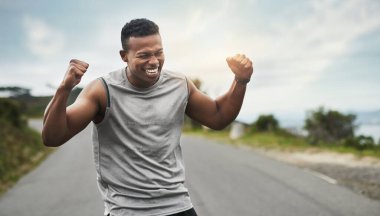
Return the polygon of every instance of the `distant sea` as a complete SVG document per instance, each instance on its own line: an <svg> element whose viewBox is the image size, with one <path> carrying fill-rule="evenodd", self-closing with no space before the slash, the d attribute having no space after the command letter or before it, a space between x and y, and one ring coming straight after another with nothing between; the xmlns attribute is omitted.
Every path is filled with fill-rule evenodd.
<svg viewBox="0 0 380 216"><path fill-rule="evenodd" d="M361 124L357 129L355 135L363 135L370 136L374 138L375 143L379 143L380 137L380 124Z"/></svg>
<svg viewBox="0 0 380 216"><path fill-rule="evenodd" d="M380 135L380 110L373 110L375 111L362 112L358 112L357 115L357 121L356 121L359 125L355 132L356 132L355 135L361 135L371 136L375 139L375 143L379 143Z"/></svg>

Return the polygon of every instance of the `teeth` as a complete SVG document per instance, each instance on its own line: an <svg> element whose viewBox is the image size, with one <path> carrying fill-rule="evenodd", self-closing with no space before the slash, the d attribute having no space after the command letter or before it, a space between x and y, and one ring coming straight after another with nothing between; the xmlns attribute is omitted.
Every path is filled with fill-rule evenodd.
<svg viewBox="0 0 380 216"><path fill-rule="evenodd" d="M157 73L158 72L158 68L154 68L156 69L146 69L146 72L152 74Z"/></svg>

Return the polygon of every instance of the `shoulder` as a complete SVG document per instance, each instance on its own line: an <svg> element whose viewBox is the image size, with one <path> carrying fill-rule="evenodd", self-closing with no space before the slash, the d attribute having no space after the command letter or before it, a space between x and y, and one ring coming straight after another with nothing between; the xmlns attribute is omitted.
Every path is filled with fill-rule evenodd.
<svg viewBox="0 0 380 216"><path fill-rule="evenodd" d="M82 104L86 104L89 108L92 107L97 110L95 113L100 114L105 112L107 102L106 93L104 86L102 82L99 78L97 78L90 82L81 92L78 97L76 101L76 103Z"/></svg>
<svg viewBox="0 0 380 216"><path fill-rule="evenodd" d="M172 79L185 80L186 82L186 78L187 79L185 75L181 73L172 71L170 70L162 70L162 76L167 79Z"/></svg>
<svg viewBox="0 0 380 216"><path fill-rule="evenodd" d="M164 84L168 86L171 86L176 88L179 87L188 93L189 93L189 86L187 77L183 74L181 73L168 70L163 70L161 75L163 79L162 82ZM177 90L179 90L178 88Z"/></svg>
<svg viewBox="0 0 380 216"><path fill-rule="evenodd" d="M125 78L125 68L120 68L122 69L119 69L112 71L108 73L104 76L100 77L100 79L102 79L108 84L119 84L123 82Z"/></svg>
<svg viewBox="0 0 380 216"><path fill-rule="evenodd" d="M161 73L163 80L162 82L166 84L178 86L178 85L188 88L188 81L187 77L183 74L178 72L176 72L169 70L163 70Z"/></svg>
<svg viewBox="0 0 380 216"><path fill-rule="evenodd" d="M99 78L90 82L81 92L78 98L82 99L99 100L99 99L102 95L104 92L104 88L102 84L102 82Z"/></svg>

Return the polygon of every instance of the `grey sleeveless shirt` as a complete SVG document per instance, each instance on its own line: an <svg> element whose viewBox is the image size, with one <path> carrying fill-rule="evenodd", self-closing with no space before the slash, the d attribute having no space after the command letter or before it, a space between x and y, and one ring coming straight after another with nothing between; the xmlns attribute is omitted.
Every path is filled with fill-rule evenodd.
<svg viewBox="0 0 380 216"><path fill-rule="evenodd" d="M188 99L188 89L186 77L181 74L163 70L159 79L154 85L148 88L136 88L128 81L124 68L113 72L102 78L105 88L109 94L107 100L107 109L103 121L93 126L93 148L99 189L105 203L105 214L120 215L158 216L172 214L190 209L192 205L187 189L184 185L185 173L180 141L181 131L184 119L184 114Z"/></svg>

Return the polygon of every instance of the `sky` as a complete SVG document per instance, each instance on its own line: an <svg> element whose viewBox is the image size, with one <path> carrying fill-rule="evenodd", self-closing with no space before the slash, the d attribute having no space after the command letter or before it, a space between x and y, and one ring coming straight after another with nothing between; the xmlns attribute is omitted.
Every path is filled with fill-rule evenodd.
<svg viewBox="0 0 380 216"><path fill-rule="evenodd" d="M0 41L0 86L19 86L31 89L33 95L52 95L64 76L69 60L75 58L85 61L91 66L79 85L83 87L91 81L114 70L125 66L118 53L121 48L120 31L124 24L134 18L148 18L159 24L166 58L164 68L182 73L191 78L198 78L203 82L202 89L214 99L226 92L230 86L234 76L227 66L225 59L238 53L244 54L254 61L254 74L248 85L244 103L237 120L252 123L258 115L274 114L283 125L299 124L305 117L307 111L314 110L321 106L347 113L380 110L380 12L380 0L342 0L338 1L308 0L209 0L201 1L169 0L165 1L149 0L132 1L124 0L105 1L97 0L71 0L59 1L37 0L32 1L0 0L0 24L1 28Z"/></svg>

